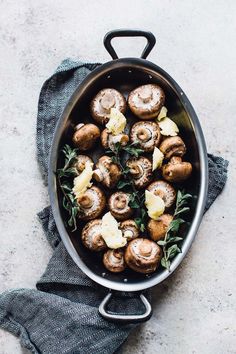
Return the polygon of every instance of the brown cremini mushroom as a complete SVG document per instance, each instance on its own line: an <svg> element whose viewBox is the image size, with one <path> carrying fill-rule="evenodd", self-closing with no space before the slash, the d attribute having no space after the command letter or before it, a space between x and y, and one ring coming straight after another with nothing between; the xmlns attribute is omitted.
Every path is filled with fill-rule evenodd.
<svg viewBox="0 0 236 354"><path fill-rule="evenodd" d="M86 124L80 123L82 124L78 124L75 128L75 132L73 135L72 140L74 145L82 151L85 151L90 149L93 147L100 135L100 130L96 125L92 124Z"/></svg>
<svg viewBox="0 0 236 354"><path fill-rule="evenodd" d="M126 265L124 259L124 254L123 250L119 249L114 249L116 250L109 250L104 253L103 259L103 263L104 265L109 271L117 273L118 272L122 272L126 267Z"/></svg>
<svg viewBox="0 0 236 354"><path fill-rule="evenodd" d="M164 239L166 232L170 224L173 219L173 216L169 214L163 214L156 220L150 219L147 225L147 229L150 236L153 241L157 241L156 242Z"/></svg>
<svg viewBox="0 0 236 354"><path fill-rule="evenodd" d="M120 143L122 147L123 146L127 145L127 144L129 140L129 136L123 133L117 134L118 135L113 135L111 132L110 134L107 128L103 130L101 134L101 143L104 148L114 150L115 144Z"/></svg>
<svg viewBox="0 0 236 354"><path fill-rule="evenodd" d="M97 251L95 252L101 251L107 248L106 244L104 240L101 235L101 230L102 220L100 219L95 219L90 221L86 224L82 230L81 238L84 245L86 247L92 251Z"/></svg>
<svg viewBox="0 0 236 354"><path fill-rule="evenodd" d="M129 194L120 191L114 193L109 197L108 204L109 209L112 215L118 220L123 220L128 218L132 215L133 211L129 204L130 199Z"/></svg>
<svg viewBox="0 0 236 354"><path fill-rule="evenodd" d="M145 187L146 186L151 182L152 178L152 164L148 158L144 157L140 157L138 158L130 158L126 163L129 169L129 172L133 178L133 181L136 187L136 188L140 189Z"/></svg>
<svg viewBox="0 0 236 354"><path fill-rule="evenodd" d="M182 139L178 136L173 136L175 137L169 137L163 140L159 147L160 151L164 154L166 160L170 159L173 156L178 156L182 157L186 152L186 147Z"/></svg>
<svg viewBox="0 0 236 354"><path fill-rule="evenodd" d="M141 238L137 238L129 242L129 243L125 251L125 261L128 266L132 269L137 272L146 274L153 273L157 268L160 262L162 255L162 250L155 242L148 239Z"/></svg>
<svg viewBox="0 0 236 354"><path fill-rule="evenodd" d="M73 165L73 166L76 170L79 175L85 168L86 163L89 162L90 162L91 165L93 165L93 161L90 157L86 155L80 155L82 154L78 155L75 159L75 161Z"/></svg>
<svg viewBox="0 0 236 354"><path fill-rule="evenodd" d="M97 95L92 100L90 108L92 116L99 124L106 124L108 121L111 108L115 108L117 109L122 113L124 113L126 109L126 101L124 97L121 93L114 89L110 88L100 90Z"/></svg>
<svg viewBox="0 0 236 354"><path fill-rule="evenodd" d="M131 111L138 117L142 119L148 119L155 118L159 113L165 101L165 95L163 90L160 86L153 84L146 84L148 85L143 85L137 88L130 92L128 99L128 104Z"/></svg>
<svg viewBox="0 0 236 354"><path fill-rule="evenodd" d="M77 202L80 208L80 210L78 213L78 218L84 220L89 220L97 218L103 211L105 207L106 203L106 200L104 192L99 188L95 186L92 186L92 187L88 189L78 198L77 197Z"/></svg>
<svg viewBox="0 0 236 354"><path fill-rule="evenodd" d="M99 182L100 182L105 186L109 188L114 188L119 180L121 176L121 170L119 166L117 164L113 163L111 157L103 155L98 161L96 165L96 169L93 173L93 177Z"/></svg>
<svg viewBox="0 0 236 354"><path fill-rule="evenodd" d="M187 162L183 162L181 157L173 156L167 164L162 167L162 174L164 179L170 182L174 182L174 183L186 181L190 176L192 172L192 167L191 163Z"/></svg>
<svg viewBox="0 0 236 354"><path fill-rule="evenodd" d="M123 237L127 238L127 241L129 241L131 240L139 237L139 230L134 220L130 219L129 219L122 222L121 222L119 227L122 232Z"/></svg>
<svg viewBox="0 0 236 354"><path fill-rule="evenodd" d="M152 183L148 186L147 190L162 198L165 204L165 208L169 208L174 204L176 197L176 193L174 188L167 182L162 180L159 180Z"/></svg>
<svg viewBox="0 0 236 354"><path fill-rule="evenodd" d="M142 121L135 123L132 127L130 133L130 139L132 143L138 143L141 149L142 149L146 152L151 152L155 149L154 148L159 146L161 139L160 129L157 123L148 121Z"/></svg>

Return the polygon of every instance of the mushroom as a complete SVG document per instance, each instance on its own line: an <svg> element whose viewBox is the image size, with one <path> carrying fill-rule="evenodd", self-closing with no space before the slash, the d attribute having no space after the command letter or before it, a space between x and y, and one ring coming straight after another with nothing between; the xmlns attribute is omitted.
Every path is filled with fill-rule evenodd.
<svg viewBox="0 0 236 354"><path fill-rule="evenodd" d="M107 269L112 272L119 273L117 272L122 272L126 267L126 265L124 259L124 254L123 250L119 249L111 250L110 249L104 253L103 259L103 263L106 268Z"/></svg>
<svg viewBox="0 0 236 354"><path fill-rule="evenodd" d="M156 220L150 219L147 225L147 229L150 236L153 241L157 241L156 242L164 239L166 232L170 224L173 219L173 216L169 214L163 214Z"/></svg>
<svg viewBox="0 0 236 354"><path fill-rule="evenodd" d="M153 151L155 147L159 146L161 139L160 129L157 123L149 121L141 121L134 124L131 129L130 135L130 139L132 143L138 143L140 147L141 148L146 152L151 152Z"/></svg>
<svg viewBox="0 0 236 354"><path fill-rule="evenodd" d="M102 220L100 219L95 219L90 221L86 224L82 230L82 234L81 234L83 245L92 251L97 251L95 252L101 251L107 248L106 244L104 240L101 235L101 228Z"/></svg>
<svg viewBox="0 0 236 354"><path fill-rule="evenodd" d="M80 154L81 155L79 155L75 158L75 162L74 162L73 166L76 170L79 175L85 168L86 163L89 162L90 162L91 166L93 165L93 161L89 156Z"/></svg>
<svg viewBox="0 0 236 354"><path fill-rule="evenodd" d="M170 184L165 181L161 180L157 180L149 185L147 189L149 191L162 198L165 204L165 208L170 208L174 203L176 198L176 194L175 190Z"/></svg>
<svg viewBox="0 0 236 354"><path fill-rule="evenodd" d="M127 241L129 241L138 237L139 237L139 230L134 220L130 219L121 222L119 227L122 232L123 236L123 237L127 238Z"/></svg>
<svg viewBox="0 0 236 354"><path fill-rule="evenodd" d="M116 192L111 195L108 201L108 206L111 213L117 220L123 220L128 218L132 215L133 211L129 204L130 199L129 194L119 191L120 192Z"/></svg>
<svg viewBox="0 0 236 354"><path fill-rule="evenodd" d="M107 127L106 129L103 130L101 134L101 143L104 148L105 149L109 149L114 150L115 144L120 143L122 147L123 146L127 145L127 144L129 140L129 136L123 133L122 133L115 135L114 135L108 131Z"/></svg>
<svg viewBox="0 0 236 354"><path fill-rule="evenodd" d="M80 123L82 124L78 124L75 128L75 131L72 138L74 145L82 151L85 151L90 149L93 147L100 135L100 130L96 125L92 124L86 124Z"/></svg>
<svg viewBox="0 0 236 354"><path fill-rule="evenodd" d="M121 169L117 164L113 163L111 157L104 155L98 161L96 165L96 170L94 170L93 175L96 181L100 182L105 186L108 188L114 188L119 180L121 176Z"/></svg>
<svg viewBox="0 0 236 354"><path fill-rule="evenodd" d="M85 220L89 220L97 218L103 211L105 207L106 203L106 200L104 192L99 188L95 186L92 186L92 187L86 190L82 195L77 198L77 202L80 208L80 209L77 215L79 219Z"/></svg>
<svg viewBox="0 0 236 354"><path fill-rule="evenodd" d="M128 104L131 111L137 116L142 119L148 119L155 118L159 113L165 101L165 95L163 90L160 86L153 84L146 84L148 85L143 85L137 88L130 92L128 99Z"/></svg>
<svg viewBox="0 0 236 354"><path fill-rule="evenodd" d="M154 272L159 264L162 256L162 250L155 242L148 239L142 238L138 238L129 242L129 243L125 251L125 261L128 266L135 271L141 273L148 274Z"/></svg>
<svg viewBox="0 0 236 354"><path fill-rule="evenodd" d="M126 165L128 166L130 174L132 175L133 179L133 181L137 189L139 189L143 188L147 185L149 184L152 179L152 164L148 158L144 157L141 157L137 158L131 158L127 161Z"/></svg>
<svg viewBox="0 0 236 354"><path fill-rule="evenodd" d="M189 178L192 172L192 167L191 163L187 162L183 162L181 157L173 156L167 164L162 167L162 174L164 179L170 182L180 182L184 181Z"/></svg>
<svg viewBox="0 0 236 354"><path fill-rule="evenodd" d="M117 109L122 113L124 113L126 109L126 101L124 97L121 93L116 90L112 88L105 88L98 92L96 96L93 99L91 103L90 108L92 116L94 119L96 121L100 124L106 124L108 121L111 108L115 108Z"/></svg>
<svg viewBox="0 0 236 354"><path fill-rule="evenodd" d="M171 158L173 156L178 156L182 157L186 152L186 147L182 139L178 136L173 136L175 137L169 137L163 140L159 147L160 150L164 155L167 160Z"/></svg>

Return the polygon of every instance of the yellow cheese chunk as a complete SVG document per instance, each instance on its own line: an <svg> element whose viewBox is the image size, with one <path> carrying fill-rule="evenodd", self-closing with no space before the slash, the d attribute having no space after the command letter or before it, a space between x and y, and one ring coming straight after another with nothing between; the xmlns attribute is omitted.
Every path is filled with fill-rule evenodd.
<svg viewBox="0 0 236 354"><path fill-rule="evenodd" d="M115 108L111 108L109 120L107 124L106 125L107 130L114 135L117 135L123 132L126 126L127 122L125 117L119 110Z"/></svg>
<svg viewBox="0 0 236 354"><path fill-rule="evenodd" d="M90 163L92 162L87 161L85 165L85 167L81 174L75 178L74 179L74 186L72 190L76 198L77 198L83 194L84 194L86 190L90 187L92 186L91 181L93 173L93 168L92 170L93 164Z"/></svg>
<svg viewBox="0 0 236 354"><path fill-rule="evenodd" d="M118 227L118 223L115 218L114 218L110 212L108 212L103 216L102 221L101 230L101 234L107 246L112 249L116 249L125 246L127 242L126 238L122 236L122 232Z"/></svg>
<svg viewBox="0 0 236 354"><path fill-rule="evenodd" d="M170 119L171 118L166 117L163 119L158 123L161 130L161 134L165 136L175 136L177 135L179 131L178 127L175 122Z"/></svg>
<svg viewBox="0 0 236 354"><path fill-rule="evenodd" d="M160 216L164 213L165 207L164 201L158 196L154 194L147 190L145 190L145 204L147 208L149 217L152 219L157 220L159 216Z"/></svg>
<svg viewBox="0 0 236 354"><path fill-rule="evenodd" d="M155 146L152 158L152 170L154 171L156 169L161 167L162 165L163 160L164 158L164 154L156 147Z"/></svg>
<svg viewBox="0 0 236 354"><path fill-rule="evenodd" d="M160 121L167 116L167 109L164 105L161 109L161 110L158 116L157 115L157 120Z"/></svg>

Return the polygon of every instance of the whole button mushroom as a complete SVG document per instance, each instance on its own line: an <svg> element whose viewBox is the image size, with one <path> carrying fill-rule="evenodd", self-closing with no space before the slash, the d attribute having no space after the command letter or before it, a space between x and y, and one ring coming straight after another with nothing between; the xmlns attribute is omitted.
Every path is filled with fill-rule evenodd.
<svg viewBox="0 0 236 354"><path fill-rule="evenodd" d="M142 238L138 238L129 242L129 243L125 251L125 261L128 266L132 269L137 272L146 274L153 273L157 268L160 262L162 255L162 250L155 242L148 239Z"/></svg>
<svg viewBox="0 0 236 354"><path fill-rule="evenodd" d="M173 156L167 164L162 167L162 174L164 179L170 182L176 183L185 181L189 178L192 172L192 167L191 163L187 162L183 162L181 157Z"/></svg>
<svg viewBox="0 0 236 354"><path fill-rule="evenodd" d="M104 148L105 149L109 149L114 150L115 144L120 143L122 147L123 146L127 145L127 144L129 140L129 136L123 133L122 133L115 135L114 135L108 131L107 127L106 129L103 130L101 134L101 143Z"/></svg>
<svg viewBox="0 0 236 354"><path fill-rule="evenodd" d="M91 149L94 145L99 137L100 137L100 130L96 125L92 124L81 124L83 123L79 124L75 127L75 132L73 135L72 140L74 145L82 151L85 151Z"/></svg>
<svg viewBox="0 0 236 354"><path fill-rule="evenodd" d="M89 249L89 250L98 252L103 250L107 248L106 244L104 240L101 235L101 228L102 220L100 219L95 219L90 221L86 224L82 230L82 234L81 234L83 245Z"/></svg>
<svg viewBox="0 0 236 354"><path fill-rule="evenodd" d="M161 140L161 136L159 127L157 123L148 121L142 121L134 124L131 129L130 135L130 139L132 143L138 143L141 149L142 149L146 152L151 152L153 151L155 147L159 146Z"/></svg>
<svg viewBox="0 0 236 354"><path fill-rule="evenodd" d="M104 253L103 259L103 263L106 268L107 269L112 272L119 273L117 272L122 272L126 267L126 265L124 259L124 253L122 249L117 249L113 250L109 250Z"/></svg>
<svg viewBox="0 0 236 354"><path fill-rule="evenodd" d="M129 172L133 178L134 185L135 185L137 189L141 189L148 185L151 182L152 178L152 164L148 158L144 157L140 157L138 158L131 158L126 162L128 168L129 166Z"/></svg>
<svg viewBox="0 0 236 354"><path fill-rule="evenodd" d="M182 139L178 136L173 136L175 137L170 137L163 140L159 147L160 151L164 154L166 160L168 160L173 156L178 156L182 157L186 152L186 147Z"/></svg>
<svg viewBox="0 0 236 354"><path fill-rule="evenodd" d="M128 104L131 111L138 117L142 119L151 119L156 117L159 113L165 101L165 95L163 90L160 86L153 84L146 84L148 85L143 85L137 88L130 92L128 99Z"/></svg>
<svg viewBox="0 0 236 354"><path fill-rule="evenodd" d="M174 204L176 197L176 192L174 188L167 182L162 180L159 180L152 183L148 186L147 190L162 198L165 204L165 208L169 208Z"/></svg>
<svg viewBox="0 0 236 354"><path fill-rule="evenodd" d="M96 181L101 182L105 187L110 188L114 188L119 180L121 176L121 170L119 166L117 164L113 163L111 157L104 155L98 161L96 165L96 170L94 170L93 175Z"/></svg>
<svg viewBox="0 0 236 354"><path fill-rule="evenodd" d="M114 89L110 88L105 88L98 92L98 93L93 99L90 106L91 114L95 121L96 121L100 124L106 124L108 121L111 108L115 108L117 109L122 113L124 113L126 109L126 101L123 95L118 91Z"/></svg>
<svg viewBox="0 0 236 354"><path fill-rule="evenodd" d="M75 158L75 161L73 165L73 166L76 170L79 175L85 168L86 163L88 162L92 165L91 166L93 165L93 161L89 156L80 154Z"/></svg>
<svg viewBox="0 0 236 354"><path fill-rule="evenodd" d="M132 215L133 211L129 204L130 199L129 194L119 191L120 192L116 192L111 195L108 201L108 206L111 213L117 220L123 220L128 218Z"/></svg>
<svg viewBox="0 0 236 354"><path fill-rule="evenodd" d="M164 239L165 235L170 224L173 219L173 216L169 214L163 214L156 220L150 219L147 225L147 229L150 236L153 241L157 241L156 242Z"/></svg>
<svg viewBox="0 0 236 354"><path fill-rule="evenodd" d="M77 202L81 210L78 214L78 218L84 220L91 220L97 218L103 211L105 209L106 201L105 195L101 189L95 186L90 187L92 188L87 189L85 193L83 193L78 199L77 197Z"/></svg>
<svg viewBox="0 0 236 354"><path fill-rule="evenodd" d="M119 227L122 232L123 236L123 237L127 238L127 241L131 241L131 240L139 237L139 230L134 220L130 219L121 222Z"/></svg>

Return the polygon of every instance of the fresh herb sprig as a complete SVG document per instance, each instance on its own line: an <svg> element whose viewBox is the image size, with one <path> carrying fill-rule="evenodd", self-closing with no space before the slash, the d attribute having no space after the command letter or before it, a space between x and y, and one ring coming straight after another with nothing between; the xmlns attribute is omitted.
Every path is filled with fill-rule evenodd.
<svg viewBox="0 0 236 354"><path fill-rule="evenodd" d="M179 190L177 193L176 205L174 213L173 218L166 232L164 240L157 241L158 245L162 246L163 252L163 256L161 260L161 265L169 271L170 271L170 267L171 261L176 255L181 252L180 246L179 248L178 243L184 239L178 236L178 232L181 225L187 222L179 216L186 212L190 209L188 205L189 200L193 196L190 194L186 194L182 191Z"/></svg>

